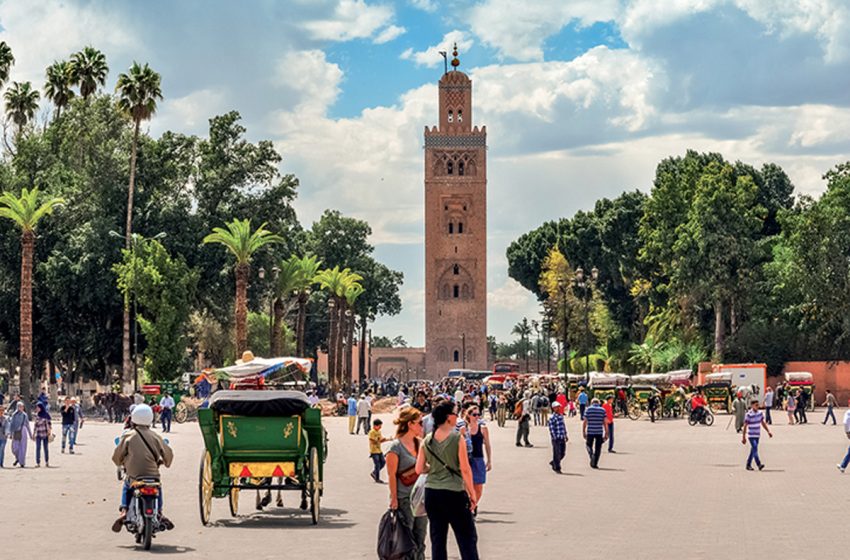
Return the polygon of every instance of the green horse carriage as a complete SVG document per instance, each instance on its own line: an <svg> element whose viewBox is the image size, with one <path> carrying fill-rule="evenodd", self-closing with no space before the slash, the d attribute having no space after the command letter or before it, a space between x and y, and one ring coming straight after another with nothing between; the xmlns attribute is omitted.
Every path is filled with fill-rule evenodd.
<svg viewBox="0 0 850 560"><path fill-rule="evenodd" d="M326 433L322 425L320 408L312 408L305 394L297 391L267 390L230 390L216 392L211 396L209 408L199 410L198 415L205 446L201 459L199 478L199 503L201 522L209 525L213 498L229 498L231 516L237 516L240 490L270 491L292 490L301 492L301 510L310 509L313 525L319 522L321 497L323 492L323 465L327 455Z"/></svg>

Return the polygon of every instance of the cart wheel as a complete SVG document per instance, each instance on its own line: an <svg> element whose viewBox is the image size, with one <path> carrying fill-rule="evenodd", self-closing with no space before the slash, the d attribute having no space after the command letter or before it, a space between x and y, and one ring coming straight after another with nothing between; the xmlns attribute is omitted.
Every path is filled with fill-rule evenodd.
<svg viewBox="0 0 850 560"><path fill-rule="evenodd" d="M203 525L209 525L212 504L213 482L211 462L211 456L209 452L205 450L202 455L200 466L199 479L199 508L201 521Z"/></svg>
<svg viewBox="0 0 850 560"><path fill-rule="evenodd" d="M628 415L631 420L637 420L641 417L642 411L639 404L635 404L628 407Z"/></svg>
<svg viewBox="0 0 850 560"><path fill-rule="evenodd" d="M188 417L188 408L185 403L179 402L176 406L174 412L174 420L178 423L183 423L187 421Z"/></svg>
<svg viewBox="0 0 850 560"><path fill-rule="evenodd" d="M240 488L234 488L232 487L229 492L229 503L231 516L236 517L238 514L238 508ZM231 484L241 484L241 479L235 479L231 481Z"/></svg>
<svg viewBox="0 0 850 560"><path fill-rule="evenodd" d="M310 452L309 466L310 470L310 485L309 489L310 495L310 506L312 522L315 526L319 523L320 509L320 493L321 484L319 472L319 461L317 448L313 447Z"/></svg>

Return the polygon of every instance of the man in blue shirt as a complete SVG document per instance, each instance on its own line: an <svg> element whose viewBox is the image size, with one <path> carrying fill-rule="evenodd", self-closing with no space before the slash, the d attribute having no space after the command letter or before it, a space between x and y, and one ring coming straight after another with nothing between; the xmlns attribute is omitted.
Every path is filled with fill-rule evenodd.
<svg viewBox="0 0 850 560"><path fill-rule="evenodd" d="M354 432L357 415L357 400L352 393L348 398L347 403L348 409L347 409L349 429L349 433L354 436Z"/></svg>
<svg viewBox="0 0 850 560"><path fill-rule="evenodd" d="M579 405L580 417L581 421L585 419L585 413L587 406L588 400L588 396L583 387L581 387L577 399Z"/></svg>
<svg viewBox="0 0 850 560"><path fill-rule="evenodd" d="M561 474L561 462L565 456L566 452L566 444L568 437L563 415L563 411L561 405L557 400L552 403L552 415L548 420L548 425L552 443L553 455L553 460L549 462L553 470L557 473Z"/></svg>
<svg viewBox="0 0 850 560"><path fill-rule="evenodd" d="M590 466L595 469L597 468L603 442L607 440L608 436L608 427L606 421L607 416L605 411L600 405L599 399L595 398L591 400L591 405L585 412L582 427L584 437L586 441L587 450L590 458Z"/></svg>

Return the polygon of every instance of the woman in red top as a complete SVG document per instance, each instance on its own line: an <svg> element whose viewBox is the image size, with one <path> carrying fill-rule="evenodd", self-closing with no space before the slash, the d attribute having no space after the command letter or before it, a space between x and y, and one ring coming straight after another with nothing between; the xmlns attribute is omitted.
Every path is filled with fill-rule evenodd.
<svg viewBox="0 0 850 560"><path fill-rule="evenodd" d="M614 422L613 403L614 397L611 395L607 397L606 401L602 406L606 413L606 423L608 426L608 453L616 453L613 448L614 442Z"/></svg>

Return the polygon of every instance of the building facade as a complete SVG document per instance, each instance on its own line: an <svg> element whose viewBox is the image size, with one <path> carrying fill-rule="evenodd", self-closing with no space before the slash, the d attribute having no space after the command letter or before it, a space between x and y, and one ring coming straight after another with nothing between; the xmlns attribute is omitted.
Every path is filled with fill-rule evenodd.
<svg viewBox="0 0 850 560"><path fill-rule="evenodd" d="M473 126L472 82L466 74L457 70L459 63L455 49L451 70L444 73L438 83L439 106L439 126L425 127L424 142L426 369L430 378L441 378L451 369L462 368L482 370L487 369L488 359L486 334L487 320L486 251L487 247L486 210L486 127Z"/></svg>

